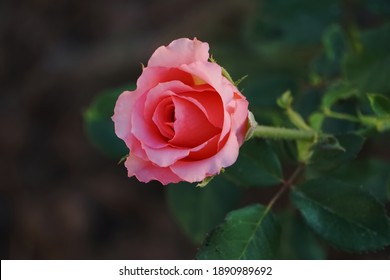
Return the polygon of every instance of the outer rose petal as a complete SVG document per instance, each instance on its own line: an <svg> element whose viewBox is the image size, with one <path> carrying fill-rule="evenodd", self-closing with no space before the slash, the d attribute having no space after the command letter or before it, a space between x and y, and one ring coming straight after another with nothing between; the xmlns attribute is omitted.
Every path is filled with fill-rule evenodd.
<svg viewBox="0 0 390 280"><path fill-rule="evenodd" d="M235 93L235 97L228 108L234 110L232 114L232 129L237 132L236 133L237 138L240 145L244 142L245 136L247 131L248 121L248 103L246 99L241 98L241 96Z"/></svg>
<svg viewBox="0 0 390 280"><path fill-rule="evenodd" d="M131 126L129 125L129 121L131 118L132 109L134 106L134 104L140 95L139 91L124 91L118 98L114 110L114 115L111 117L114 122L115 128L115 132L117 136L127 142L126 140L131 133Z"/></svg>
<svg viewBox="0 0 390 280"><path fill-rule="evenodd" d="M149 161L145 161L131 154L126 160L125 165L128 171L128 177L136 176L139 181L147 183L152 180L156 180L160 181L164 185L171 183L176 183L182 181L183 179L179 177L171 171L169 167L160 167L155 165Z"/></svg>
<svg viewBox="0 0 390 280"><path fill-rule="evenodd" d="M149 60L148 67L158 66L169 67L177 67L183 64L188 64L192 63L196 61L207 61L209 57L209 44L196 40L198 39L191 40L187 38L182 38L176 40L172 42L167 46L162 46L157 49L153 54Z"/></svg>
<svg viewBox="0 0 390 280"><path fill-rule="evenodd" d="M131 132L134 136L136 138L142 143L154 148L159 148L167 146L166 138L162 136L158 129L154 124L152 118L146 120L144 116L145 107L145 103L146 95L144 94L136 102L132 112L131 119L128 121L131 122Z"/></svg>
<svg viewBox="0 0 390 280"><path fill-rule="evenodd" d="M114 109L114 115L111 117L114 122L114 126L116 135L123 140L128 148L132 151L138 151L137 155L142 158L146 159L146 154L141 148L141 144L134 136L131 131L132 127L131 125L132 111L134 105L138 99L141 94L139 91L136 90L131 92L127 91L124 92L119 96Z"/></svg>
<svg viewBox="0 0 390 280"><path fill-rule="evenodd" d="M180 159L182 159L189 155L190 151L189 149L184 148L173 148L168 146L165 148L154 149L143 145L143 147L150 161L157 165L161 167L167 167L178 161Z"/></svg>
<svg viewBox="0 0 390 280"><path fill-rule="evenodd" d="M170 167L172 171L180 177L185 181L190 182L196 182L201 181L205 178L212 175L218 174L222 168L227 167L231 165L237 160L239 148L239 144L235 134L231 133L226 143L222 149L216 154L211 157L202 160L194 161L179 161L174 164Z"/></svg>
<svg viewBox="0 0 390 280"><path fill-rule="evenodd" d="M224 78L222 75L222 70L220 66L214 63L209 62L195 62L191 64L187 65L183 65L178 68L182 70L193 75L202 80L206 83L210 85L215 89L217 93L219 93L224 103L227 104L230 102L233 97L233 92L232 87L226 86Z"/></svg>
<svg viewBox="0 0 390 280"><path fill-rule="evenodd" d="M177 81L187 85L193 85L194 80L192 75L176 68L154 67L145 67L141 75L137 81L137 90L144 93L160 84Z"/></svg>

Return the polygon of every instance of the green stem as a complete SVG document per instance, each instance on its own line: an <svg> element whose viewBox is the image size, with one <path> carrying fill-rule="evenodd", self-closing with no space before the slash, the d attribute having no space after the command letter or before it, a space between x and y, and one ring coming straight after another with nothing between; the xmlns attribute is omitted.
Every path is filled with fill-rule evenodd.
<svg viewBox="0 0 390 280"><path fill-rule="evenodd" d="M267 212L272 208L275 203L280 197L288 188L292 187L295 181L299 176L303 170L304 168L304 166L303 165L299 165L295 171L293 173L288 180L284 181L281 188L280 189L271 200L268 204L266 210Z"/></svg>
<svg viewBox="0 0 390 280"><path fill-rule="evenodd" d="M301 130L288 128L278 127L274 127L259 125L257 125L254 130L253 137L264 138L276 139L297 140L304 140L311 141L315 140L318 136L317 132L313 131Z"/></svg>
<svg viewBox="0 0 390 280"><path fill-rule="evenodd" d="M362 121L358 118L354 116L347 114L343 113L335 112L329 110L325 110L324 112L325 116L332 118L349 121L354 122L360 122Z"/></svg>

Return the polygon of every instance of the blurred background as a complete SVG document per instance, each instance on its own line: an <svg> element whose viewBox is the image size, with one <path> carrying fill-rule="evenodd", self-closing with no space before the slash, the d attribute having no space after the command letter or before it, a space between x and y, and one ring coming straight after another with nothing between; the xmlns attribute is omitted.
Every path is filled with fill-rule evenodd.
<svg viewBox="0 0 390 280"><path fill-rule="evenodd" d="M130 0L84 0L29 0L5 1L0 3L0 168L2 176L0 186L0 254L2 259L192 259L197 248L182 231L172 217L165 200L164 188L157 183L141 184L134 179L127 178L124 165L117 165L119 158L111 158L100 152L89 139L84 127L83 116L97 94L134 83L141 72L141 63L146 64L153 51L159 46L181 37L197 38L210 44L210 51L219 63L225 67L235 79L249 75L242 85L257 118L265 122L278 121L270 112L276 108L275 98L288 88L295 93L307 92L316 76L311 75L316 61L323 52L323 33L336 24L347 31L347 36L354 37L359 31L381 28L389 21L390 9L389 0L335 0L322 1L300 0L283 1L235 0ZM330 247L328 258L383 258L389 255L382 252L357 255L352 255L333 251ZM381 139L383 145L371 147L370 153L375 153L389 164L390 154L388 143ZM300 103L301 112L308 114L305 102L315 102L319 95L313 94L306 101ZM390 85L385 77L385 87Z"/></svg>

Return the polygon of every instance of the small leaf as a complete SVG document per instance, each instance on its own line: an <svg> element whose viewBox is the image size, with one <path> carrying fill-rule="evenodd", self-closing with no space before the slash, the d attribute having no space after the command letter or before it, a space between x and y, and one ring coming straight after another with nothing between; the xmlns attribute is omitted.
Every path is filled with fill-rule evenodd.
<svg viewBox="0 0 390 280"><path fill-rule="evenodd" d="M302 116L291 108L289 108L286 110L286 114L293 125L298 128L304 130L308 131L312 131L312 128L308 126Z"/></svg>
<svg viewBox="0 0 390 280"><path fill-rule="evenodd" d="M213 180L215 176L211 176L207 177L201 181L201 182L196 185L196 187L204 188L205 187Z"/></svg>
<svg viewBox="0 0 390 280"><path fill-rule="evenodd" d="M364 142L364 138L356 134L349 133L351 134L344 134L335 136L337 137L330 136L323 139L314 145L312 149L313 153L310 159L309 163L309 167L321 172L328 171L338 167L343 163L356 157L358 153L361 149Z"/></svg>
<svg viewBox="0 0 390 280"><path fill-rule="evenodd" d="M199 250L196 259L275 259L279 245L280 229L272 213L264 206L258 204L249 206L231 212L227 215L225 221L212 231Z"/></svg>
<svg viewBox="0 0 390 280"><path fill-rule="evenodd" d="M259 139L252 139L244 143L240 150L239 156L235 164L231 167L227 168L225 173L223 175L238 185L245 186L250 186L254 187L259 186L271 186L280 183L282 180L282 171L279 159L272 147L267 141Z"/></svg>
<svg viewBox="0 0 390 280"><path fill-rule="evenodd" d="M241 195L241 191L234 185L225 179L219 174L203 188L195 187L195 184L185 183L172 184L167 187L167 199L169 207L173 215L183 230L194 242L198 243L202 241L206 234L208 232L223 220L227 212L231 211L237 204Z"/></svg>
<svg viewBox="0 0 390 280"><path fill-rule="evenodd" d="M312 141L298 140L296 142L297 157L298 161L302 163L307 164L310 159L313 152L312 153L312 148L313 144Z"/></svg>
<svg viewBox="0 0 390 280"><path fill-rule="evenodd" d="M115 159L119 159L130 152L123 141L116 136L114 128L114 124L111 118L113 114L116 101L118 97L123 91L134 87L129 85L129 87L111 90L96 96L95 98L84 114L84 124L86 132L92 144L105 154L110 157Z"/></svg>
<svg viewBox="0 0 390 280"><path fill-rule="evenodd" d="M309 123L312 128L317 131L321 131L322 126L325 119L325 115L322 113L316 112L312 114L311 114L309 118Z"/></svg>
<svg viewBox="0 0 390 280"><path fill-rule="evenodd" d="M278 106L284 109L290 108L292 104L293 100L293 98L290 91L285 91L280 98L277 99L277 102Z"/></svg>
<svg viewBox="0 0 390 280"><path fill-rule="evenodd" d="M221 67L222 71L222 75L229 81L233 84L235 84L235 83L232 78L230 74L229 73L225 68Z"/></svg>
<svg viewBox="0 0 390 280"><path fill-rule="evenodd" d="M325 51L326 57L331 61L340 60L342 56L345 51L346 47L345 37L341 28L339 25L333 25L330 27L325 31L322 39Z"/></svg>
<svg viewBox="0 0 390 280"><path fill-rule="evenodd" d="M378 94L368 94L368 98L370 102L371 107L375 114L379 117L390 117L390 99L385 96Z"/></svg>
<svg viewBox="0 0 390 280"><path fill-rule="evenodd" d="M335 179L323 178L309 181L300 186L291 193L292 203L299 209L309 226L320 236L338 248L349 251L361 252L371 250L378 250L390 244L390 223L383 207L375 198L360 189Z"/></svg>
<svg viewBox="0 0 390 280"><path fill-rule="evenodd" d="M346 83L337 83L333 85L325 92L322 102L322 108L325 110L329 109L337 102L341 100L348 99L352 97L356 97L358 95L358 91L350 85Z"/></svg>
<svg viewBox="0 0 390 280"><path fill-rule="evenodd" d="M258 125L257 121L256 121L254 116L252 112L250 110L248 113L248 127L247 132L245 136L245 141L247 141L252 138L253 135L257 125Z"/></svg>
<svg viewBox="0 0 390 280"><path fill-rule="evenodd" d="M248 76L249 75L246 75L242 77L241 78L234 82L234 84L236 87L242 83Z"/></svg>

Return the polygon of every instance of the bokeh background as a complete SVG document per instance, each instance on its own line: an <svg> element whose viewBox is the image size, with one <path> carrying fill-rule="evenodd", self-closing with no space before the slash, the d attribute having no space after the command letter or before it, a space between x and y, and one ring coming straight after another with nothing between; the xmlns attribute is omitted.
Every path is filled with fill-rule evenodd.
<svg viewBox="0 0 390 280"><path fill-rule="evenodd" d="M244 94L262 96L256 107L263 111L255 113L266 117L268 111L275 107L275 98L288 89L297 92L307 87L312 61L321 53L323 32L333 24L364 30L381 26L389 20L390 8L387 0L334 0L322 1L300 0L283 1L235 0L130 0L84 0L28 0L6 1L0 4L0 190L0 255L2 259L192 259L197 247L183 233L170 213L166 203L164 187L157 183L141 184L132 178L127 178L125 167L116 165L119 159L111 158L100 152L89 140L84 127L83 115L97 94L133 83L141 72L141 63L145 64L155 48L181 37L197 38L210 43L211 53L237 79L247 74L248 78L243 82ZM355 255L338 252L329 247L328 258L388 258L389 254L385 252ZM389 163L390 151L388 144L369 150ZM267 202L267 193L262 197Z"/></svg>

